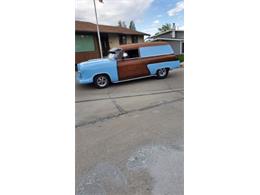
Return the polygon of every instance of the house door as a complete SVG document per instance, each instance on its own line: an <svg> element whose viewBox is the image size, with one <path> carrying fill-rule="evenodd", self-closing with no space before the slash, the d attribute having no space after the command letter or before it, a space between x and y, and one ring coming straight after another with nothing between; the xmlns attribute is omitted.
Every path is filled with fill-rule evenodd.
<svg viewBox="0 0 260 195"><path fill-rule="evenodd" d="M110 49L109 45L109 41L108 36L107 34L101 34L101 42L102 48L103 56L107 56L108 54L109 49Z"/></svg>

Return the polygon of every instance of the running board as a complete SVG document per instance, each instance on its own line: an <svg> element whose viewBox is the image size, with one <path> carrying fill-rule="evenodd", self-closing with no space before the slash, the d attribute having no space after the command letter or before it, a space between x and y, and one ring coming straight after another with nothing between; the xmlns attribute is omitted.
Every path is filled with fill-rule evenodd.
<svg viewBox="0 0 260 195"><path fill-rule="evenodd" d="M141 79L146 78L153 77L157 75L147 75L149 76L145 76L133 78L124 80L116 81L112 83L119 83L129 81Z"/></svg>

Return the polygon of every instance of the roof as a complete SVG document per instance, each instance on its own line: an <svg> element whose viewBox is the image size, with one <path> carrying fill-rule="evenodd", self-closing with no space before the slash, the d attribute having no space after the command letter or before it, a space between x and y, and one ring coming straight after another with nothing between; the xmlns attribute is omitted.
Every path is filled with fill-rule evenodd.
<svg viewBox="0 0 260 195"><path fill-rule="evenodd" d="M124 50L135 49L137 49L141 47L156 46L162 45L166 45L169 43L165 42L145 42L143 43L137 43L131 44L121 45L118 47Z"/></svg>
<svg viewBox="0 0 260 195"><path fill-rule="evenodd" d="M149 34L137 31L122 27L116 26L103 25L99 25L99 28L100 32L105 33L113 33L129 35L148 35L149 37ZM81 21L75 21L75 31L78 32L97 32L97 25L93 23Z"/></svg>
<svg viewBox="0 0 260 195"><path fill-rule="evenodd" d="M171 32L172 32L172 28L171 30L169 30L159 33L156 35L150 36L153 37L157 37L164 34ZM175 30L175 32L184 32L184 30Z"/></svg>
<svg viewBox="0 0 260 195"><path fill-rule="evenodd" d="M181 38L155 38L150 41L182 41L185 39Z"/></svg>

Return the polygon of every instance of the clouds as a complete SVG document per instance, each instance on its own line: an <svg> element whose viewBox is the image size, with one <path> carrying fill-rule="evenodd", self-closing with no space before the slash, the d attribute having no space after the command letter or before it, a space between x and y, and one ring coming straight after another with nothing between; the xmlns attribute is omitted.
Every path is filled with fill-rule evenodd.
<svg viewBox="0 0 260 195"><path fill-rule="evenodd" d="M99 22L102 24L117 25L118 21L121 20L128 22L131 20L140 20L140 19L143 14L150 6L154 0L130 0L132 1L126 0L104 0L104 3L100 3L96 1L97 10ZM93 1L94 0L76 0L76 14L75 16L77 20L81 20L86 21L95 22L94 8Z"/></svg>
<svg viewBox="0 0 260 195"><path fill-rule="evenodd" d="M184 10L184 1L179 1L179 3L178 1L173 9L171 9L167 12L169 16L173 16L178 15L176 14Z"/></svg>
<svg viewBox="0 0 260 195"><path fill-rule="evenodd" d="M158 20L153 21L154 24L159 24L161 22Z"/></svg>

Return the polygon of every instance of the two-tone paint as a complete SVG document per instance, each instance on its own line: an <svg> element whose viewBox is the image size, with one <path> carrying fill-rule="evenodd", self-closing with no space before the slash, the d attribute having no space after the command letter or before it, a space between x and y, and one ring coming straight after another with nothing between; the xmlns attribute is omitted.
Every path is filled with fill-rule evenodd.
<svg viewBox="0 0 260 195"><path fill-rule="evenodd" d="M138 49L139 53L139 57L135 58L123 59L124 58L118 59L109 58L90 60L78 64L78 72L77 79L80 84L89 84L94 82L94 77L98 75L103 74L109 76L111 82L114 83L140 78L151 76L155 76L157 71L162 68L166 68L169 70L180 67L180 63L177 59L171 46L163 42L155 43L147 43L124 45L119 48L123 51L121 52L126 52L130 50Z"/></svg>

